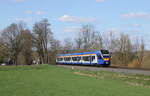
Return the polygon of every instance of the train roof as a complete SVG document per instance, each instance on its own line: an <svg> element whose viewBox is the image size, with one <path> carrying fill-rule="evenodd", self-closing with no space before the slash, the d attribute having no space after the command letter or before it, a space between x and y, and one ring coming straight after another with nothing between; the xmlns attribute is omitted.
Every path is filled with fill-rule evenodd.
<svg viewBox="0 0 150 96"><path fill-rule="evenodd" d="M58 54L57 56L66 56L75 55L79 55L92 54L100 54L100 51L95 51L91 52L88 52L76 53L62 54Z"/></svg>

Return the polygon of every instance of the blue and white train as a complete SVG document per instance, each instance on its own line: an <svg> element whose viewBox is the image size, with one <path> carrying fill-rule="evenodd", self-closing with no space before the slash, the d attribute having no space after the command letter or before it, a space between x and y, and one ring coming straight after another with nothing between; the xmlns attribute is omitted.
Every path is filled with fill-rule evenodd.
<svg viewBox="0 0 150 96"><path fill-rule="evenodd" d="M82 53L78 53L62 54L58 54L56 57L56 63L59 64L74 64L78 65L76 64L85 65L98 65L105 66L109 66L111 62L110 55L109 51L107 50L100 50L102 51L87 52Z"/></svg>

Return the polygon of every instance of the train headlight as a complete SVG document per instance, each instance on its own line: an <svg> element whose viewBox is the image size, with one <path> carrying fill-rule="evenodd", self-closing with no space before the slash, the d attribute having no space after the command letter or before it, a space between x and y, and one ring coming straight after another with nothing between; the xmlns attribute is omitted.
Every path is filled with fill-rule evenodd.
<svg viewBox="0 0 150 96"><path fill-rule="evenodd" d="M108 58L104 58L104 61L109 61L111 59Z"/></svg>

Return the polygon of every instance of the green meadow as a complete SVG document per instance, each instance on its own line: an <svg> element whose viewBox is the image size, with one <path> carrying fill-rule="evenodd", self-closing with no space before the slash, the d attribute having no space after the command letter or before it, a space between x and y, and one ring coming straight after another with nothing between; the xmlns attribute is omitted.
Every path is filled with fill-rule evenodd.
<svg viewBox="0 0 150 96"><path fill-rule="evenodd" d="M34 66L1 66L0 69L0 96L150 96L150 76L132 75L119 73L115 73L100 71L90 71L76 70L68 69L50 65L38 65Z"/></svg>

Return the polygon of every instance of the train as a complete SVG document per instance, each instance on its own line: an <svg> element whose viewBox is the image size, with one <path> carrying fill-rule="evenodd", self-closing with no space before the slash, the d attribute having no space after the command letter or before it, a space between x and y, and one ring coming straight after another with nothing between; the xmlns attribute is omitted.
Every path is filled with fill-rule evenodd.
<svg viewBox="0 0 150 96"><path fill-rule="evenodd" d="M103 66L107 67L110 66L111 62L111 58L110 53L108 50L100 50L100 51L84 52L80 53L76 53L62 54L57 54L56 57L56 63L59 64L66 64L81 65L92 65Z"/></svg>

